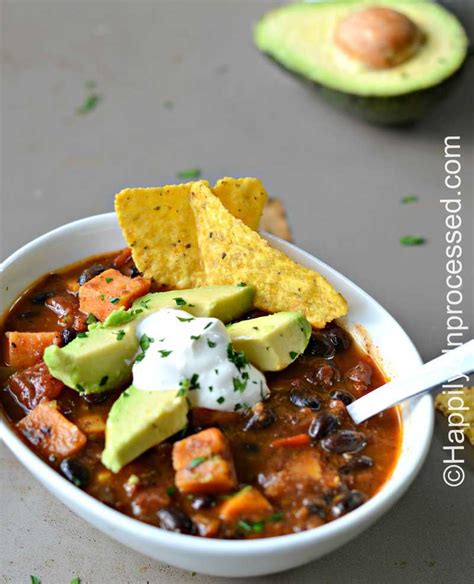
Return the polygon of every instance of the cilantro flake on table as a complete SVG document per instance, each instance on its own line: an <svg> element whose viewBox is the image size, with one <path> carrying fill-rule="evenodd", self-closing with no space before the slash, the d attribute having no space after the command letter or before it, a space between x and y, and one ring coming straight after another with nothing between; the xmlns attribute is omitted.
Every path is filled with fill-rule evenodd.
<svg viewBox="0 0 474 584"><path fill-rule="evenodd" d="M185 170L178 171L177 176L178 178L187 179L199 179L201 176L201 169L196 167L195 168L183 169Z"/></svg>
<svg viewBox="0 0 474 584"><path fill-rule="evenodd" d="M416 195L407 195L401 198L401 202L404 204L413 203L418 201L418 196Z"/></svg>
<svg viewBox="0 0 474 584"><path fill-rule="evenodd" d="M400 242L402 245L409 246L423 245L426 241L424 237L419 235L405 235L400 238Z"/></svg>

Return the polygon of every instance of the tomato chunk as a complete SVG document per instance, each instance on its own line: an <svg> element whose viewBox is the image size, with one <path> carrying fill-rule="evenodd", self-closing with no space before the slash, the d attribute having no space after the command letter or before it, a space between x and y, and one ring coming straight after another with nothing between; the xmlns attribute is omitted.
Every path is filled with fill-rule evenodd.
<svg viewBox="0 0 474 584"><path fill-rule="evenodd" d="M108 269L87 282L79 290L80 310L87 314L91 313L97 318L102 321L112 312L123 306L125 308L129 308L135 299L142 296L150 290L151 281L139 276L133 279L125 276L115 269Z"/></svg>
<svg viewBox="0 0 474 584"><path fill-rule="evenodd" d="M7 364L18 369L25 369L41 361L45 348L52 344L60 344L61 338L59 332L19 332L14 331L6 333L7 343Z"/></svg>
<svg viewBox="0 0 474 584"><path fill-rule="evenodd" d="M56 402L44 400L24 418L17 424L17 428L36 449L39 453L46 457L53 457L56 459L62 459L74 455L85 445L87 438L76 425L65 418L58 410Z"/></svg>
<svg viewBox="0 0 474 584"><path fill-rule="evenodd" d="M40 402L44 398L52 400L58 397L64 387L63 383L51 376L45 363L42 362L23 371L16 373L9 378L6 387L16 398L19 403L27 410L33 410Z"/></svg>
<svg viewBox="0 0 474 584"><path fill-rule="evenodd" d="M235 469L229 444L222 432L216 428L209 428L175 443L173 449L173 466L176 472L175 484L182 493L220 493L227 492L237 486Z"/></svg>

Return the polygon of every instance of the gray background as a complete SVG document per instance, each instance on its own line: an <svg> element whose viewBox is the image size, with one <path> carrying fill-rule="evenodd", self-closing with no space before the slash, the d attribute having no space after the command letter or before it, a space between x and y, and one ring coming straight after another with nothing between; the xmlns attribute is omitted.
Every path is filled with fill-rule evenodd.
<svg viewBox="0 0 474 584"><path fill-rule="evenodd" d="M112 210L114 193L126 186L174 183L177 171L197 166L210 181L224 175L261 177L271 194L284 199L297 243L341 271L380 301L403 325L425 359L434 358L445 345L444 212L438 200L444 197L443 136L461 134L463 161L465 281L472 280L472 175L473 135L468 116L472 114L473 67L469 67L460 86L439 109L417 126L406 130L371 127L331 109L317 95L267 62L252 46L251 25L273 3L194 0L186 2L2 2L2 180L2 257L44 232L72 220ZM447 443L445 422L438 415L433 443L427 462L410 491L392 511L358 539L321 560L291 572L260 579L268 583L467 582L472 576L472 498L473 474L472 449L467 446L466 484L454 490L442 483L442 445ZM1 450L2 503L0 507L2 582L27 583L31 573L41 577L43 584L65 584L75 575L90 584L217 582L226 580L190 574L150 560L116 543L84 523L38 485L2 445ZM93 80L103 98L95 111L82 116L75 113L85 97L84 83ZM401 235L415 233L427 237L426 246L402 247L398 241ZM472 288L465 287L464 311L472 318ZM401 196L418 194L418 204L401 205ZM466 19L469 1L455 4Z"/></svg>

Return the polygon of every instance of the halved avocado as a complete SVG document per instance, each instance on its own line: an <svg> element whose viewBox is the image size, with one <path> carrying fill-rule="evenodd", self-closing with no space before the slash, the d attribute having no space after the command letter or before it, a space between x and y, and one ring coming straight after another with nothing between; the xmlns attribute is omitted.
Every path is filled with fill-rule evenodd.
<svg viewBox="0 0 474 584"><path fill-rule="evenodd" d="M257 47L284 68L319 87L321 95L335 105L359 115L372 122L394 125L410 122L420 118L430 106L448 93L449 88L467 55L468 39L462 26L455 16L441 6L428 0L340 0L331 2L290 4L276 9L264 15L256 25L254 35ZM376 59L366 59L367 51L386 51L387 47L402 57L381 65ZM367 38L374 38L371 46L363 46L361 52L351 51L355 43L365 43Z"/></svg>

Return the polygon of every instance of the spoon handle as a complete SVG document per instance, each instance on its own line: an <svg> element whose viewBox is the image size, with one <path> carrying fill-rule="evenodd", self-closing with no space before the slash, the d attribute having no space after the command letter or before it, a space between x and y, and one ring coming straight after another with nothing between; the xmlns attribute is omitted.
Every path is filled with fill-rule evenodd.
<svg viewBox="0 0 474 584"><path fill-rule="evenodd" d="M448 380L457 378L462 374L468 374L474 371L474 338L466 343L446 353L423 365L404 376L388 383L365 395L347 406L347 410L354 422L358 424L375 415L407 399L434 389L440 384Z"/></svg>

